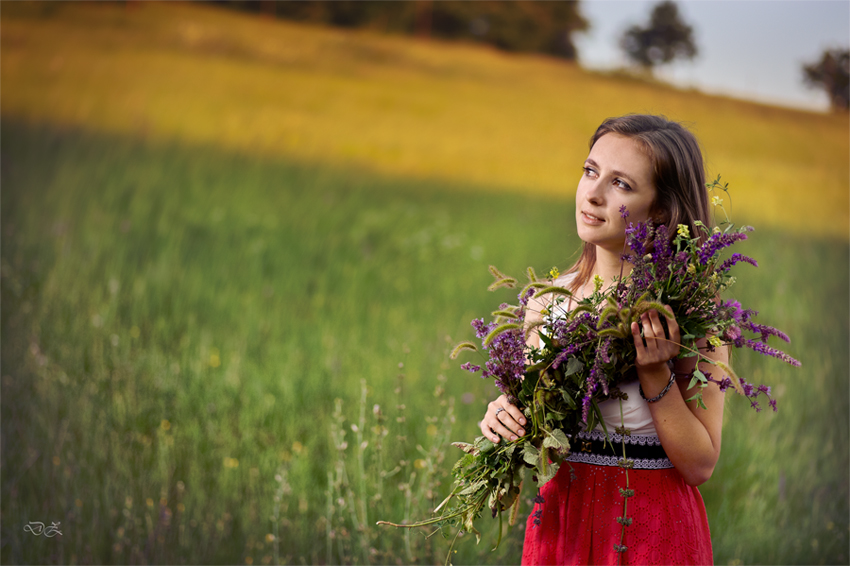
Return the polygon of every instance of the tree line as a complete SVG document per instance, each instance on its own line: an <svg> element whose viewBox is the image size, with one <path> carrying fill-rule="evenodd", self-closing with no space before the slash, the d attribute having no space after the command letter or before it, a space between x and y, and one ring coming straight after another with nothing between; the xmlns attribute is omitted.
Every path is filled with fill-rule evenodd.
<svg viewBox="0 0 850 566"><path fill-rule="evenodd" d="M500 49L516 52L537 52L572 60L577 56L572 34L589 28L587 20L581 15L578 1L556 2L534 0L520 1L407 0L401 1L363 0L294 0L283 2L271 0L219 0L213 2L237 9L261 13L273 17L352 28L369 28L382 31L448 39L461 39L490 44Z"/></svg>
<svg viewBox="0 0 850 566"><path fill-rule="evenodd" d="M282 2L271 0L209 0L214 4L286 19L351 28L370 28L380 31L485 43L507 51L543 53L569 60L576 60L578 55L573 37L575 33L587 30L590 23L582 16L579 1L511 0L483 0L475 1L453 0L293 0ZM620 46L630 62L647 74L657 67L681 59L693 59L698 53L692 26L683 20L676 2L665 0L654 5L645 24L630 26L619 39ZM807 86L824 90L834 109L847 110L850 106L850 49L841 47L825 50L819 61L803 65L803 81Z"/></svg>

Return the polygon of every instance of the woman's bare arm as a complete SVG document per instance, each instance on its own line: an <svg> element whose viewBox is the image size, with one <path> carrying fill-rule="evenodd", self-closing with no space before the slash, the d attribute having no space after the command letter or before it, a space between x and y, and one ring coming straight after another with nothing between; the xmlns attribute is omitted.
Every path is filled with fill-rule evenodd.
<svg viewBox="0 0 850 566"><path fill-rule="evenodd" d="M688 383L683 380L657 401L649 404L655 428L667 455L688 485L699 485L710 479L720 454L724 396L716 384L710 383L702 392L705 409L698 407L696 401L686 402L696 391L687 390ZM637 350L637 368L642 390L649 400L662 392L669 382L671 374L666 362L679 353L680 332L675 318L667 317L669 341L656 311L650 311L642 316L641 325L633 323L632 332ZM704 354L710 359L728 364L728 351L725 346ZM702 361L699 365L701 372L710 371L718 381L726 376L718 375L720 368ZM644 331L644 337L640 337L640 325Z"/></svg>

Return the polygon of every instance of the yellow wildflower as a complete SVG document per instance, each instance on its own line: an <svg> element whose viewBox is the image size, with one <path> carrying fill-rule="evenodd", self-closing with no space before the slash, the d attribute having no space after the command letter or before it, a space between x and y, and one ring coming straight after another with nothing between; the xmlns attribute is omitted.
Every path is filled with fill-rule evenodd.
<svg viewBox="0 0 850 566"><path fill-rule="evenodd" d="M679 223L677 231L678 235L683 237L685 238L689 238L689 230L688 226Z"/></svg>
<svg viewBox="0 0 850 566"><path fill-rule="evenodd" d="M602 287L604 283L604 282L603 278L599 274L595 274L593 278L594 284L594 293L598 293Z"/></svg>
<svg viewBox="0 0 850 566"><path fill-rule="evenodd" d="M696 266L693 264L689 264L687 268L687 272L690 274L695 274L696 270Z"/></svg>
<svg viewBox="0 0 850 566"><path fill-rule="evenodd" d="M550 279L554 281L558 278L560 274L559 271L557 267L552 267L549 273Z"/></svg>
<svg viewBox="0 0 850 566"><path fill-rule="evenodd" d="M723 202L723 200L719 197L716 196L712 197L711 201L714 206L721 206Z"/></svg>
<svg viewBox="0 0 850 566"><path fill-rule="evenodd" d="M711 336L708 340L709 343L716 348L722 346L722 341L716 336Z"/></svg>

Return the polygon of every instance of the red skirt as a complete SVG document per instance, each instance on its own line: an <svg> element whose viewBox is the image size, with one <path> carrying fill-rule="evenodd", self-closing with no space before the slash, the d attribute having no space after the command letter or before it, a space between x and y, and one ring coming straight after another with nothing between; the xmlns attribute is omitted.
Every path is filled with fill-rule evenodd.
<svg viewBox="0 0 850 566"><path fill-rule="evenodd" d="M555 478L542 487L527 523L522 564L527 565L606 564L622 564L713 564L713 559L708 522L702 497L696 487L688 486L675 469L651 470L632 469L628 471L629 488L634 490L634 496L627 498L621 497L620 488L626 488L626 472L618 467L564 462ZM626 500L627 508L626 516L632 519L632 524L623 528L616 518L622 517ZM620 545L627 547L620 559L616 548Z"/></svg>

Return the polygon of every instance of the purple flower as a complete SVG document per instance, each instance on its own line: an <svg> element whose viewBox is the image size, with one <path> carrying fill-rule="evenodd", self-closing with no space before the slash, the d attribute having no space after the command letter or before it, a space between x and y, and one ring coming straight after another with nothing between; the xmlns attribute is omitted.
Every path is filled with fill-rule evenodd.
<svg viewBox="0 0 850 566"><path fill-rule="evenodd" d="M745 256L739 253L733 253L732 256L721 264L718 269L719 272L726 272L733 266L739 262L744 261L742 262L748 263L758 268L758 263L753 259L747 256Z"/></svg>
<svg viewBox="0 0 850 566"><path fill-rule="evenodd" d="M722 308L727 309L730 313L732 317L736 322L741 323L743 322L743 313L740 302L736 300L730 300L722 303Z"/></svg>
<svg viewBox="0 0 850 566"><path fill-rule="evenodd" d="M647 223L639 223L636 225L630 222L625 231L627 238L627 244L635 258L642 258L646 253L646 242L648 239L648 228Z"/></svg>
<svg viewBox="0 0 850 566"><path fill-rule="evenodd" d="M558 369L563 362L569 357L569 353L567 349L564 349L556 356L552 364L552 369Z"/></svg>
<svg viewBox="0 0 850 566"><path fill-rule="evenodd" d="M759 353L778 359L793 366L800 367L801 363L787 354L779 350L769 346L763 342L759 342L748 339L744 341L744 345Z"/></svg>
<svg viewBox="0 0 850 566"><path fill-rule="evenodd" d="M589 410L593 395L601 381L603 384L603 389L607 392L607 381L601 367L602 363L602 358L598 351L594 363L589 373L587 380L587 392L582 402L582 418L584 422L588 422Z"/></svg>
<svg viewBox="0 0 850 566"><path fill-rule="evenodd" d="M598 354L601 359L603 363L610 363L611 361L610 357L608 352L613 340L613 338L609 336L604 339L599 347Z"/></svg>
<svg viewBox="0 0 850 566"><path fill-rule="evenodd" d="M498 388L504 393L510 393L510 386L523 378L525 370L525 335L519 328L503 332L495 337L488 346L483 346L484 351L488 352L489 358L485 364L481 376L483 378L493 377ZM497 327L495 321L485 325L483 319L474 319L471 323L478 338L482 340L482 345L487 336ZM461 368L469 371L477 371L481 367L464 364ZM503 304L502 308L508 306Z"/></svg>
<svg viewBox="0 0 850 566"><path fill-rule="evenodd" d="M742 232L734 232L732 233L720 233L712 234L699 249L698 254L700 263L704 265L712 258L713 258L718 251L731 245L738 241L747 239L747 235Z"/></svg>
<svg viewBox="0 0 850 566"><path fill-rule="evenodd" d="M746 322L742 326L754 333L760 335L760 340L765 344L770 336L775 336L789 344L790 338L783 332L775 328L765 325L750 322Z"/></svg>
<svg viewBox="0 0 850 566"><path fill-rule="evenodd" d="M732 325L726 329L722 336L722 339L728 342L732 343L737 347L743 347L743 337L740 328L734 325Z"/></svg>

